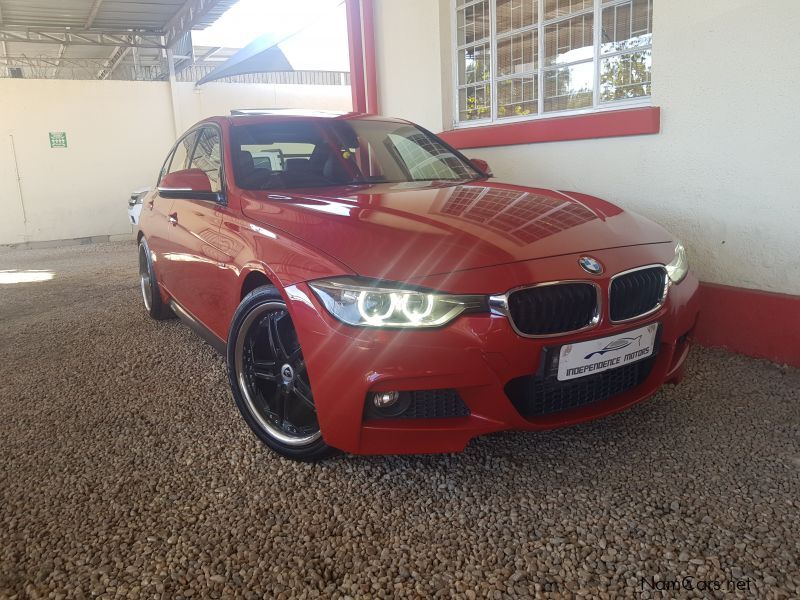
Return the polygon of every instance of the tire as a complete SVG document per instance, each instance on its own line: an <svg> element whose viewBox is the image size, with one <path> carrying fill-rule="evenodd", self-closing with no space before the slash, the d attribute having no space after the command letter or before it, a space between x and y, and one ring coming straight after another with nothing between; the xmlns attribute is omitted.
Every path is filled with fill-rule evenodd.
<svg viewBox="0 0 800 600"><path fill-rule="evenodd" d="M153 265L152 264L149 247L143 236L139 244L139 266L140 288L145 308L150 317L156 320L165 320L175 317L170 308L163 301Z"/></svg>
<svg viewBox="0 0 800 600"><path fill-rule="evenodd" d="M324 442L317 420L309 378L298 339L284 300L274 286L263 286L252 291L241 302L233 318L228 337L227 356L229 383L238 408L247 424L260 440L281 456L297 461L316 462L338 453Z"/></svg>

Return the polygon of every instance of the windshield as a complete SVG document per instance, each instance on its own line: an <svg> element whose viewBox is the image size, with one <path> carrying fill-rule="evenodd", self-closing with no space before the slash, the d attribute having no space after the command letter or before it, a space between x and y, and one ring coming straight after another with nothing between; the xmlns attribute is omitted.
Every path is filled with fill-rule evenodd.
<svg viewBox="0 0 800 600"><path fill-rule="evenodd" d="M320 120L297 120L251 125L239 125L232 128L232 152L235 180L239 187L250 190L280 189L362 184L438 181L466 181L483 176L461 156L450 149L434 136L410 124L373 120Z"/></svg>

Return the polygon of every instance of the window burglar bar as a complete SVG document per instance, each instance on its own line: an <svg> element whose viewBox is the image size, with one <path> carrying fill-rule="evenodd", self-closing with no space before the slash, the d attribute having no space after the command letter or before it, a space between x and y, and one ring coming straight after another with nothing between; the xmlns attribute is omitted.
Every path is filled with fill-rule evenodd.
<svg viewBox="0 0 800 600"><path fill-rule="evenodd" d="M452 0L455 56L455 123L459 124L505 122L600 110L649 103L651 92L653 0Z"/></svg>

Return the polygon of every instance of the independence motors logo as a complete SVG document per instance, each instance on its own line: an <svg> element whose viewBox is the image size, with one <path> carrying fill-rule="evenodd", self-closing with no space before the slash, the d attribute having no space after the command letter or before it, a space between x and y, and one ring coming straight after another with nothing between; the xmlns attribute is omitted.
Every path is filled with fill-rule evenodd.
<svg viewBox="0 0 800 600"><path fill-rule="evenodd" d="M602 356L609 352L611 352L623 349L631 345L636 342L638 346L641 346L642 335L634 337L627 337L619 338L610 342L602 349L592 352L584 357L584 360L588 360L597 355Z"/></svg>

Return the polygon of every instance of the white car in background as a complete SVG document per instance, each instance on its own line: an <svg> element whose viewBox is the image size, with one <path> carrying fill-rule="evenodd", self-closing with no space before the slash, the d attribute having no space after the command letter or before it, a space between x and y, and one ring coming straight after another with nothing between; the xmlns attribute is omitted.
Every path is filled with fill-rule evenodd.
<svg viewBox="0 0 800 600"><path fill-rule="evenodd" d="M128 212L130 221L132 225L138 225L140 215L142 208L143 199L151 189L150 186L136 190L131 193L128 203Z"/></svg>

